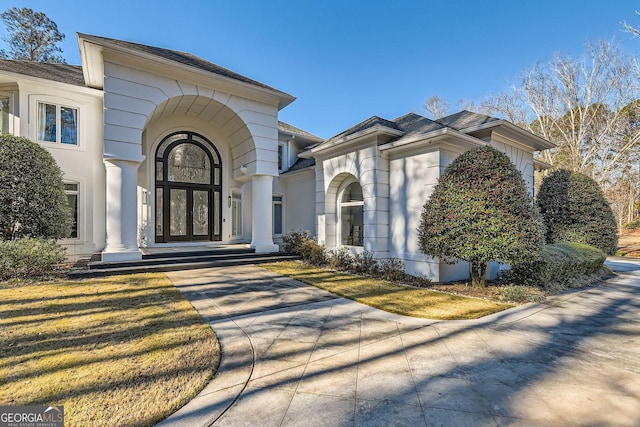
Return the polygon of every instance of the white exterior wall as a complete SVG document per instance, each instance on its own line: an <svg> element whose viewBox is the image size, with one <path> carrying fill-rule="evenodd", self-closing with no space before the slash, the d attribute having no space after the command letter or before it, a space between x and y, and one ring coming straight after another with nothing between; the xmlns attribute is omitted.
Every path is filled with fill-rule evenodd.
<svg viewBox="0 0 640 427"><path fill-rule="evenodd" d="M285 175L274 181L274 193L278 193L283 194L284 202L283 234L296 230L309 230L312 236L316 236L316 218L314 209L315 205L315 173L313 169L309 169L290 173Z"/></svg>
<svg viewBox="0 0 640 427"><path fill-rule="evenodd" d="M316 174L316 218L318 241L330 249L340 245L337 237L338 225L337 198L344 187L354 179L358 181L362 187L364 203L364 247L350 247L354 251L366 250L374 252L377 258L387 258L389 249L389 165L386 159L381 158L377 145L377 141L373 140L368 144L363 144L352 152L336 154L323 160L317 159Z"/></svg>
<svg viewBox="0 0 640 427"><path fill-rule="evenodd" d="M13 133L36 142L51 154L62 171L64 182L78 183L78 238L59 241L66 247L66 255L72 260L89 255L102 249L105 244L105 170L102 158L102 91L48 81L19 81L13 104L14 124ZM38 142L37 137L37 101L78 108L78 146L73 146L47 142Z"/></svg>

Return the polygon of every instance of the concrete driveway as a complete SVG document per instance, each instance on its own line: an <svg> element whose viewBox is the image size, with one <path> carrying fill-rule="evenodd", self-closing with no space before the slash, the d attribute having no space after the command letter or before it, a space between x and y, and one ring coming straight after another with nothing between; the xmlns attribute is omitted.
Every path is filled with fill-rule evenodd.
<svg viewBox="0 0 640 427"><path fill-rule="evenodd" d="M613 267L626 272L598 287L554 297L543 304L530 304L473 321L433 321L409 318L381 312L253 266L168 273L170 278L209 322L221 341L223 356L217 375L200 395L161 425L280 426L488 426L516 425L637 426L640 422L640 264L621 260L611 260Z"/></svg>

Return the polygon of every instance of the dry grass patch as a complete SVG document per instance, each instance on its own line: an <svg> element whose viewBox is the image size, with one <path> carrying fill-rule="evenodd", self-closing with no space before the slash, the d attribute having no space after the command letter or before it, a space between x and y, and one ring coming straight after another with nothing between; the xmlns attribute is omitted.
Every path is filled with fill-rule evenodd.
<svg viewBox="0 0 640 427"><path fill-rule="evenodd" d="M137 274L73 281L60 279L40 282L0 282L0 405L64 405L66 426L143 426L152 425L174 412L197 394L211 378L219 363L220 349L215 335L194 309L163 274Z"/></svg>
<svg viewBox="0 0 640 427"><path fill-rule="evenodd" d="M320 269L295 261L262 265L267 269L293 278L341 296L385 311L408 316L441 320L474 319L513 307L513 305L445 293L436 291L393 284L385 281L357 276Z"/></svg>

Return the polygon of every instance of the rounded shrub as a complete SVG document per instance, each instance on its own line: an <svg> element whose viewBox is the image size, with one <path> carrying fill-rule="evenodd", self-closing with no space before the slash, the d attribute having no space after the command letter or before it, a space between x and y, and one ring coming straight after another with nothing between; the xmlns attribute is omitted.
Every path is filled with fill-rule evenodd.
<svg viewBox="0 0 640 427"><path fill-rule="evenodd" d="M56 239L67 237L71 231L72 217L65 192L61 171L52 156L43 148L28 139L0 133L0 213L0 240L11 240L26 236Z"/></svg>
<svg viewBox="0 0 640 427"><path fill-rule="evenodd" d="M53 240L26 238L16 240L0 241L0 280L6 280L14 278L27 279L43 277L51 274L64 260L65 252L63 248Z"/></svg>
<svg viewBox="0 0 640 427"><path fill-rule="evenodd" d="M603 251L590 245L578 243L556 243L545 246L539 256L512 265L513 277L516 282L523 285L536 286L549 290L556 290L565 288L570 286L572 281L597 273L603 267L606 255Z"/></svg>
<svg viewBox="0 0 640 427"><path fill-rule="evenodd" d="M445 170L431 196L424 206L418 231L420 249L427 255L440 258L453 264L459 260L467 260L471 266L472 285L485 285L487 263L493 260L510 264L537 255L543 246L543 228L541 218L534 206L521 174L506 155L495 149L487 146L465 152L453 161Z"/></svg>
<svg viewBox="0 0 640 427"><path fill-rule="evenodd" d="M544 178L537 196L537 203L545 225L547 243L572 242L588 244L601 250L606 254L611 255L615 254L618 242L617 225L614 214L601 189L594 180L583 174L566 170L557 170Z"/></svg>

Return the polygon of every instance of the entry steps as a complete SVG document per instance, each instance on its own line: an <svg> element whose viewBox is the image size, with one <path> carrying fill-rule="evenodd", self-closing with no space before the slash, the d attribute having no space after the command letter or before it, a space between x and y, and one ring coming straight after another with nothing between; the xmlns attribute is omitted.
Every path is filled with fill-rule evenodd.
<svg viewBox="0 0 640 427"><path fill-rule="evenodd" d="M100 255L96 254L89 260L77 263L68 273L69 278L78 278L126 274L154 272L162 272L217 267L265 263L299 259L301 258L297 255L279 252L265 253L255 253L254 249L245 248L231 249L220 249L213 248L209 249L187 250L172 252L156 252L149 254L143 254L141 260L108 262L100 262Z"/></svg>

